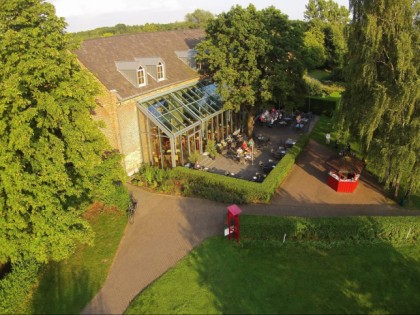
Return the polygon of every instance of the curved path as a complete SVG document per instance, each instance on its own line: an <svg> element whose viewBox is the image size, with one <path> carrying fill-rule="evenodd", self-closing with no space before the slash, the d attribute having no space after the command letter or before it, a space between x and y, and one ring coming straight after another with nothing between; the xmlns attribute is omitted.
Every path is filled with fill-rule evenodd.
<svg viewBox="0 0 420 315"><path fill-rule="evenodd" d="M139 201L138 210L133 224L128 224L104 286L82 313L87 314L122 314L133 298L141 291L175 264L197 245L210 236L222 235L226 213L226 204L195 198L162 195L149 192L134 186L129 186ZM240 206L244 214L310 216L367 215L420 215L420 211L404 210L391 201L384 197L380 189L364 176L354 194L338 194L326 185L326 172L325 161L333 153L323 146L311 141L288 177L274 196L270 205L248 205Z"/></svg>

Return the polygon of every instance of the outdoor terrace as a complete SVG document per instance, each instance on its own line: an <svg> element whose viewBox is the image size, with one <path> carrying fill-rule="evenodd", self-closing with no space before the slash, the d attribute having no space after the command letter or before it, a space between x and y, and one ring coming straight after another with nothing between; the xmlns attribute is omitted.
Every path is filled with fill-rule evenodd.
<svg viewBox="0 0 420 315"><path fill-rule="evenodd" d="M204 154L199 162L200 171L206 171L242 179L254 181L263 181L264 177L281 159L289 148L304 134L311 131L319 117L310 115L304 126L298 126L294 120L291 120L285 124L278 122L269 127L267 123L256 123L254 127L254 154L252 159L248 158L238 158L237 151L244 139L249 140L244 135L237 135L232 139L236 141L236 145L232 148L229 143L225 149L219 150L219 153L215 159L211 159L208 155Z"/></svg>

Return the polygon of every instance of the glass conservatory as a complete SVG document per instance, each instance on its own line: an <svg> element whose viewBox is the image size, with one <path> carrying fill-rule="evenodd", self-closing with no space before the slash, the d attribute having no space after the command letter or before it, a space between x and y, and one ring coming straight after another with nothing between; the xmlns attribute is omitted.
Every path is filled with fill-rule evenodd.
<svg viewBox="0 0 420 315"><path fill-rule="evenodd" d="M203 152L208 139L219 141L238 128L236 115L230 111L224 110L222 101L216 92L216 84L208 82L200 82L200 83L168 92L162 95L147 99L138 102L137 106L147 119L140 120L140 135L143 161L163 168L188 164L188 158L194 151Z"/></svg>

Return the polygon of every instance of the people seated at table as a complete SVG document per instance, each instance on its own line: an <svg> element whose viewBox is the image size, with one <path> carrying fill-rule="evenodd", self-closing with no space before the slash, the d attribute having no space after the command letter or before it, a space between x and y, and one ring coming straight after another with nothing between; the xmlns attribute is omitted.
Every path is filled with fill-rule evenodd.
<svg viewBox="0 0 420 315"><path fill-rule="evenodd" d="M241 148L245 151L249 150L248 149L248 145L246 141L243 141Z"/></svg>

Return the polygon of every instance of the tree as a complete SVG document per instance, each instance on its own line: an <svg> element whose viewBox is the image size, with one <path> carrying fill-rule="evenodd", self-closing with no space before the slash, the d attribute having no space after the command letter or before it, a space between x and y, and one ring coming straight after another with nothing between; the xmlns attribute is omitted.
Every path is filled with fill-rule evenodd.
<svg viewBox="0 0 420 315"><path fill-rule="evenodd" d="M326 53L324 44L325 40L325 35L323 31L318 28L312 28L304 33L304 45L306 49L305 59L305 63L306 67L310 70L318 68L324 65L326 61Z"/></svg>
<svg viewBox="0 0 420 315"><path fill-rule="evenodd" d="M343 132L349 130L361 143L363 152L367 157L368 161L376 170L387 187L394 189L394 196L397 197L400 184L404 185L408 191L415 192L419 190L420 180L419 176L420 138L420 111L419 107L420 81L418 76L419 66L419 29L415 22L416 14L413 0L390 1L382 0L373 1L365 0L351 0L353 16L349 32L349 63L345 70L348 83L339 110Z"/></svg>
<svg viewBox="0 0 420 315"><path fill-rule="evenodd" d="M82 70L75 57L70 51L73 47L65 30L65 22L56 16L52 5L42 0L0 0L0 60L2 65L0 72L0 232L0 263L8 261L15 262L29 259L44 262L67 258L74 250L77 242L92 244L93 233L87 221L82 218L84 205L94 199L106 199L119 188L114 183L123 181L124 177L119 158L112 150L90 116L90 112L95 106L94 97L98 89L91 76Z"/></svg>
<svg viewBox="0 0 420 315"><path fill-rule="evenodd" d="M185 21L196 24L198 24L201 26L205 26L208 21L214 18L214 16L211 12L200 9L196 9L194 12L186 14L185 19Z"/></svg>
<svg viewBox="0 0 420 315"><path fill-rule="evenodd" d="M203 63L205 75L212 76L217 85L218 92L224 102L225 109L229 109L246 114L248 135L252 136L254 118L258 108L263 106L265 102L272 100L286 100L290 99L297 81L302 77L302 71L295 67L297 63L295 48L295 43L302 42L295 38L298 32L293 29L292 25L282 13L272 7L262 11L257 11L253 4L244 9L240 6L232 7L230 11L219 15L206 26L206 39L197 45L197 61Z"/></svg>
<svg viewBox="0 0 420 315"><path fill-rule="evenodd" d="M349 19L349 11L343 6L339 7L337 3L331 0L309 0L304 14L305 18L308 22L308 28L305 34L305 45L308 51L312 56L307 64L309 68L316 66L325 58L325 66L332 69L336 67L342 68L343 64L343 59L346 49L345 29ZM320 44L324 47L323 52L319 47Z"/></svg>
<svg viewBox="0 0 420 315"><path fill-rule="evenodd" d="M261 11L261 18L264 25L264 37L268 47L267 52L263 57L260 63L260 67L262 74L263 89L261 91L263 101L273 101L290 110L299 106L303 101L303 96L302 91L306 90L303 78L303 42L303 30L302 23L295 21L289 21L287 17L274 7L270 7Z"/></svg>

